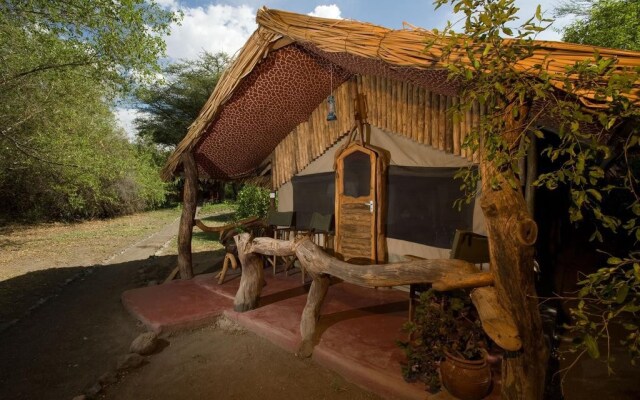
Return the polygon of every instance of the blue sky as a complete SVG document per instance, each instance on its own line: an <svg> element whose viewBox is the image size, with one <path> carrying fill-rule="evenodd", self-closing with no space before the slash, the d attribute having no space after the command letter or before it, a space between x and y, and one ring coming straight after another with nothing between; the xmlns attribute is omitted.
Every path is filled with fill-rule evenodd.
<svg viewBox="0 0 640 400"><path fill-rule="evenodd" d="M166 9L181 10L184 16L181 24L172 24L171 33L166 39L168 60L194 59L204 50L212 52L223 51L232 55L243 45L251 33L256 29L255 18L257 9L263 5L271 8L331 18L345 18L368 22L396 29L402 28L404 22L427 29L442 28L448 20L455 21L459 18L453 15L450 8L444 7L436 11L432 0L402 0L386 1L364 0L229 0L222 1L201 0L154 0ZM546 16L551 16L554 8L562 0L516 0L516 5L521 9L519 15L523 18L532 17L539 3ZM115 110L118 121L130 137L134 136L133 120L138 113L135 109L122 106ZM556 22L555 27L544 32L539 38L546 40L560 40L561 35L558 31L571 17Z"/></svg>

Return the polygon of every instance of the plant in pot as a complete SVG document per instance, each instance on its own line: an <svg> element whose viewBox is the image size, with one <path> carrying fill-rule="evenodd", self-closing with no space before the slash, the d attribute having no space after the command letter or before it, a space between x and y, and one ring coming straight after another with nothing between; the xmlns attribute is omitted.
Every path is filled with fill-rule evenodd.
<svg viewBox="0 0 640 400"><path fill-rule="evenodd" d="M407 342L399 342L407 357L407 364L403 366L403 375L407 381L423 381L431 392L437 392L443 384L451 394L463 400L474 400L483 398L489 392L491 384L491 375L490 368L486 360L487 338L482 328L476 311L467 293L463 291L439 292L431 289L421 294L420 303L416 309L414 321L406 324L405 329L410 335L411 339Z"/></svg>

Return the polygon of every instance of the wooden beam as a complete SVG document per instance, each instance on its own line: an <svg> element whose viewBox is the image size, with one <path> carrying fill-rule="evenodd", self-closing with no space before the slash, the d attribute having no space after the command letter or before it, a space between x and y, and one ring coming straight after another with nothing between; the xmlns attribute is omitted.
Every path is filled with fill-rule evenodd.
<svg viewBox="0 0 640 400"><path fill-rule="evenodd" d="M544 340L538 302L534 282L534 246L537 236L537 226L528 211L525 199L520 190L513 190L502 171L495 164L495 160L487 158L483 148L479 151L482 182L481 204L485 220L489 243L491 271L494 275L497 301L513 319L522 343L522 350L502 362L502 374L501 399L528 399L535 400L543 398L544 387L548 356L548 350ZM523 132L516 121L508 121L507 128L509 132ZM511 142L511 147L518 144Z"/></svg>
<svg viewBox="0 0 640 400"><path fill-rule="evenodd" d="M493 273L489 272L481 272L464 275L447 275L432 284L432 286L435 290L442 291L447 291L457 289L463 289L483 287L492 285L494 281Z"/></svg>
<svg viewBox="0 0 640 400"><path fill-rule="evenodd" d="M260 217L255 216L253 217L249 217L230 224L228 224L221 226L208 226L203 222L199 219L195 219L195 225L204 232L211 233L215 233L220 232L239 227L239 226L243 226L255 223L260 221Z"/></svg>
<svg viewBox="0 0 640 400"><path fill-rule="evenodd" d="M192 152L184 152L181 157L184 173L183 206L179 228L178 237L178 267L181 279L190 279L193 277L192 261L192 251L191 244L194 221L197 205L197 193L198 189L197 180L197 168L194 156Z"/></svg>
<svg viewBox="0 0 640 400"><path fill-rule="evenodd" d="M491 339L502 348L509 351L519 351L522 347L522 343L514 320L507 310L499 304L495 288L493 287L482 287L474 289L471 293L471 299L477 310L484 330Z"/></svg>

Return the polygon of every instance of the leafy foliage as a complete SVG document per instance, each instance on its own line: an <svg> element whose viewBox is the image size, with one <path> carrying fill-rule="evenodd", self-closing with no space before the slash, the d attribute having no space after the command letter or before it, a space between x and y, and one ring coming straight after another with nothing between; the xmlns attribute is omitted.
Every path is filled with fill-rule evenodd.
<svg viewBox="0 0 640 400"><path fill-rule="evenodd" d="M640 51L640 2L636 0L584 0L571 2L565 1L556 8L555 15L559 17L574 15L579 17L563 29L563 40L569 42Z"/></svg>
<svg viewBox="0 0 640 400"><path fill-rule="evenodd" d="M230 60L226 54L222 53L212 54L205 51L198 60L177 62L169 65L163 70L164 80L160 82L155 82L142 87L136 92L136 96L141 103L140 111L144 114L135 121L140 137L147 141L164 146L175 146L185 135L190 124L195 120Z"/></svg>
<svg viewBox="0 0 640 400"><path fill-rule="evenodd" d="M479 359L484 356L487 340L476 311L468 295L464 291L448 292L439 292L431 289L421 293L419 304L416 308L414 322L406 324L404 328L414 339L408 342L398 343L404 350L408 360L407 365L403 367L403 376L409 381L421 381L425 383L431 392L436 392L441 386L438 370L439 364L445 357L445 352L471 360Z"/></svg>
<svg viewBox="0 0 640 400"><path fill-rule="evenodd" d="M266 188L252 184L247 184L238 192L237 201L236 219L242 219L254 216L257 216L262 218L266 217L269 207L269 195L270 191Z"/></svg>
<svg viewBox="0 0 640 400"><path fill-rule="evenodd" d="M82 74L91 74L96 80L121 86L152 76L159 69L157 60L164 52L166 46L162 37L169 33L170 24L178 21L180 16L164 10L153 1L136 0L8 0L0 3L0 24L4 34L9 33L3 30L10 26L12 35L28 36L33 44L38 46L38 52L29 52L29 57L20 58L20 63L2 71L0 78L0 87L14 83L23 78L53 70L66 71L84 66ZM63 50L58 46L62 39L65 45ZM3 39L11 40L12 36L5 36Z"/></svg>
<svg viewBox="0 0 640 400"><path fill-rule="evenodd" d="M117 127L111 108L116 89L123 88L134 74L151 73L163 45L159 37L173 17L152 4L135 1L5 1L0 4L0 105L0 208L4 217L35 219L70 219L112 216L157 206L164 201L164 186L158 177L155 153L148 148L131 144Z"/></svg>
<svg viewBox="0 0 640 400"><path fill-rule="evenodd" d="M638 188L640 176L640 108L626 97L640 76L638 70L616 71L616 59L604 59L597 51L588 59L577 61L564 71L552 72L546 70L543 62L523 71L514 66L530 56L536 47L533 39L550 25L551 21L543 18L540 5L532 18L518 25L514 0L436 0L437 5L452 3L455 11L463 15L464 33L457 33L450 24L433 40L445 44L442 60L448 63L449 78L461 83L460 106L453 112L456 119L476 102L485 110L478 127L466 139L465 146L479 153L499 171L488 184L494 189L508 187L520 191L520 161L526 154L532 139L548 145L542 152L554 169L539 176L535 184L552 190L562 185L569 188L572 203L568 213L572 222L587 222L594 228L591 240L603 240L603 231L614 233L623 233L633 237L631 251L640 240L640 198ZM637 300L633 295L622 296L626 290L628 294L637 293L638 283L624 262L584 278L579 296L582 301L574 314L578 319L573 331L580 339L579 346L586 347L591 355L600 355L593 351L595 340L603 336L593 332L608 333L599 329L623 314L617 311L630 312L637 321L635 305ZM475 195L480 172L470 169L459 172L468 196ZM596 107L587 109L577 97L582 93L593 93ZM636 330L626 342L631 352L637 352L637 324L631 324ZM603 306L610 310L603 315L586 309L592 306ZM590 321L596 315L602 315L600 324ZM606 204L607 197L617 198L616 204ZM547 125L547 131L538 127L538 120ZM553 83L560 83L561 91L554 89ZM456 57L461 52L467 59Z"/></svg>
<svg viewBox="0 0 640 400"><path fill-rule="evenodd" d="M627 347L633 366L640 358L640 320L637 315L640 310L640 259L637 252L630 257L622 259L615 257L609 257L608 262L609 266L583 277L579 284L581 288L578 294L578 306L570 310L575 323L566 327L571 331L575 332L577 337L575 351L581 351L581 354L587 353L591 358L600 358L599 342L608 342L613 324L620 324L627 333L620 343ZM610 364L610 347L608 344L606 352L606 360Z"/></svg>

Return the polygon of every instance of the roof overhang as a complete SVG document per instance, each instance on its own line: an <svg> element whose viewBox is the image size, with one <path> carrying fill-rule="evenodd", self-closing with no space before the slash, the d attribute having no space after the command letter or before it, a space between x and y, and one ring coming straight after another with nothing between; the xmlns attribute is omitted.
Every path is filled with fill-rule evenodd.
<svg viewBox="0 0 640 400"><path fill-rule="evenodd" d="M179 170L182 153L194 152L200 176L218 179L237 179L252 174L283 138L302 121L338 86L352 75L375 75L408 82L445 95L454 95L457 90L456 83L447 79L446 67L440 60L442 46L437 43L427 52L425 48L426 41L435 37L430 31L415 28L395 30L356 21L327 19L262 8L257 13L258 28L249 39L232 64L225 72L199 115L168 161L163 171L163 179L169 179ZM564 43L539 41L533 56L521 62L517 67L524 70L542 62L549 73L563 73L568 65L593 56L595 47ZM597 49L603 57L617 57L619 69L640 66L640 53L620 50ZM579 99L588 107L598 107L590 92L579 93ZM637 102L640 97L640 85L630 96ZM559 90L563 82L551 81ZM467 56L460 54L461 60Z"/></svg>

